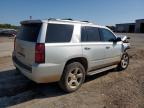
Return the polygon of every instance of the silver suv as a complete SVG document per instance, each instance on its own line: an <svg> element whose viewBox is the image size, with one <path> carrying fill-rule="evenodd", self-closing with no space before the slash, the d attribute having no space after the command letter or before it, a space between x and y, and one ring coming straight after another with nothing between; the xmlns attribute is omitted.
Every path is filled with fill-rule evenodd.
<svg viewBox="0 0 144 108"><path fill-rule="evenodd" d="M129 44L124 42L126 38L122 39L114 34L111 30L106 27L97 25L86 21L76 21L69 19L62 20L60 19L49 19L47 20L30 20L21 22L21 28L15 39L14 45L13 58L13 62L16 68L17 69L30 79L38 83L59 82L60 87L67 92L72 92L78 89L84 81L86 75L91 75L105 71L111 69L116 68L120 70L126 69L129 63L129 57L127 51Z"/></svg>

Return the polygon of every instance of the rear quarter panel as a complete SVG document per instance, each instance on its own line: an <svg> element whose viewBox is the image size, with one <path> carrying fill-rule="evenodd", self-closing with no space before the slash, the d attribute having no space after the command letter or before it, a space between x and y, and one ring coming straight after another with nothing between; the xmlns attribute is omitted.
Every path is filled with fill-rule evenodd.
<svg viewBox="0 0 144 108"><path fill-rule="evenodd" d="M69 59L78 57L82 57L82 51L81 44L79 43L47 43L49 44L45 44L46 49L45 52L45 61L46 63L50 63L54 64L59 65L59 70L55 70L58 71L59 74L62 74L65 64Z"/></svg>

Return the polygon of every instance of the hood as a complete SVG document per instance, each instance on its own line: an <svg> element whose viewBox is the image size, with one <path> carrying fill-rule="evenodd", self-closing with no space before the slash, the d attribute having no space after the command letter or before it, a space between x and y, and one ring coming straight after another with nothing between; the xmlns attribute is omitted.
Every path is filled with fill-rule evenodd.
<svg viewBox="0 0 144 108"><path fill-rule="evenodd" d="M123 42L122 46L123 44L123 51L127 51L125 50L130 49L130 44L128 40L129 39L131 39L125 35L117 35L117 37L120 37Z"/></svg>

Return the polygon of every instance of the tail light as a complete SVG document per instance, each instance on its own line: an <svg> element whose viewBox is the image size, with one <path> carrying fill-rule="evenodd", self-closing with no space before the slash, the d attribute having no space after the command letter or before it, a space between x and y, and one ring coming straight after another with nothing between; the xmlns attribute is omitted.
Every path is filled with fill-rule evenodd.
<svg viewBox="0 0 144 108"><path fill-rule="evenodd" d="M16 43L16 36L14 39L14 49L15 51Z"/></svg>
<svg viewBox="0 0 144 108"><path fill-rule="evenodd" d="M44 63L45 61L45 45L42 43L37 43L35 47L35 63Z"/></svg>

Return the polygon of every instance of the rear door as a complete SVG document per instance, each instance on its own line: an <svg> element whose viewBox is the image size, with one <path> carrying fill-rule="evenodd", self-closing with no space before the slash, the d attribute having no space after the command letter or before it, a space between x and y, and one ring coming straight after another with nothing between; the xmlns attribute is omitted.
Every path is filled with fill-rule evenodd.
<svg viewBox="0 0 144 108"><path fill-rule="evenodd" d="M15 50L16 58L21 62L29 66L31 66L33 62L34 64L35 60L35 44L36 44L40 29L42 24L40 23L28 23L26 24L22 24L22 25L16 37Z"/></svg>
<svg viewBox="0 0 144 108"><path fill-rule="evenodd" d="M105 55L105 63L104 61L105 65L108 65L106 66L111 65L118 63L120 61L121 49L121 42L113 42L112 40L116 39L116 36L109 30L104 28L100 28L100 34L102 38L103 44L105 51L104 49L105 53L104 51Z"/></svg>
<svg viewBox="0 0 144 108"><path fill-rule="evenodd" d="M89 70L87 71L92 71L102 67L104 63L104 61L103 61L105 57L104 58L104 53L105 47L102 45L101 40L99 35L99 31L97 27L93 27L83 26L81 30L81 40L82 44L83 54L88 60L89 64Z"/></svg>

